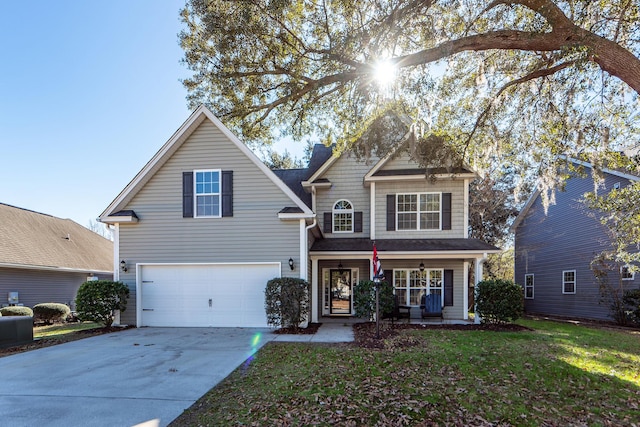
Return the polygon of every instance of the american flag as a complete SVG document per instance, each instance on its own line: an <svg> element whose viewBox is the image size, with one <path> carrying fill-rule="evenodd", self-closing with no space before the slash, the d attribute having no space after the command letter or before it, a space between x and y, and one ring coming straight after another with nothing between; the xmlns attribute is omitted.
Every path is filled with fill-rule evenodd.
<svg viewBox="0 0 640 427"><path fill-rule="evenodd" d="M384 279L384 273L381 266L381 263L378 257L376 247L374 243L373 248L373 262L374 278Z"/></svg>

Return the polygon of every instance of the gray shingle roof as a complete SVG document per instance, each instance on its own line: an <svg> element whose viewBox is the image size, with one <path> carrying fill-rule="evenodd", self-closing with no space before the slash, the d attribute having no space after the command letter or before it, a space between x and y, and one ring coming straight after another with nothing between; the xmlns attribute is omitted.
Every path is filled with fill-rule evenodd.
<svg viewBox="0 0 640 427"><path fill-rule="evenodd" d="M89 272L113 272L113 242L106 239L69 219L64 219L0 203L0 264L8 264L20 266L30 266L53 267L78 270Z"/></svg>
<svg viewBox="0 0 640 427"><path fill-rule="evenodd" d="M333 152L333 146L327 147L322 144L315 144L307 168L297 169L274 169L273 171L307 206L311 207L311 194L305 191L301 182L306 180L314 174L331 156Z"/></svg>
<svg viewBox="0 0 640 427"><path fill-rule="evenodd" d="M378 252L424 252L469 251L494 251L499 250L499 248L477 239L453 238L451 239L376 239L375 244ZM316 240L309 251L313 252L361 252L372 251L374 241L364 238L327 238L329 239Z"/></svg>

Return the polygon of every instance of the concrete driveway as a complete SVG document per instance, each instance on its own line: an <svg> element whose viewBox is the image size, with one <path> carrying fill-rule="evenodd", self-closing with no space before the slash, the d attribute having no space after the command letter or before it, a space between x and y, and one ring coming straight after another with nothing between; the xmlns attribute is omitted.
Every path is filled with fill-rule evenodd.
<svg viewBox="0 0 640 427"><path fill-rule="evenodd" d="M267 329L225 328L139 328L91 338L20 354L0 358L0 424L8 426L131 426L143 423L150 426L166 425L241 364L263 345L276 336Z"/></svg>

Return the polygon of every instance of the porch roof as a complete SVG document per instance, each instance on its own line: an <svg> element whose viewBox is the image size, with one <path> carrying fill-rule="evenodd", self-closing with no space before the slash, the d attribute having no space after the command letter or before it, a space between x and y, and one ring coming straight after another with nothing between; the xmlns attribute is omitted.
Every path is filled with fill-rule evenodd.
<svg viewBox="0 0 640 427"><path fill-rule="evenodd" d="M375 239L376 248L379 253L404 252L459 252L463 251L482 252L498 252L501 250L496 247L478 239L466 238L452 238L448 239ZM316 240L311 247L310 252L363 252L372 251L374 242L373 240L365 238L326 238L321 240Z"/></svg>

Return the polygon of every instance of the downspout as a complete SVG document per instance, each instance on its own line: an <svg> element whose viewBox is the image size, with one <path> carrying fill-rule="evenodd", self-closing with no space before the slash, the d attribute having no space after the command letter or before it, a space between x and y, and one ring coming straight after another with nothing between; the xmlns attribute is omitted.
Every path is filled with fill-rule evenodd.
<svg viewBox="0 0 640 427"><path fill-rule="evenodd" d="M317 219L314 215L313 221L310 225L305 227L304 229L301 248L300 249L300 278L304 280L308 280L308 237L309 231L317 225Z"/></svg>
<svg viewBox="0 0 640 427"><path fill-rule="evenodd" d="M308 280L308 235L311 229L316 226L317 222L316 216L314 215L312 223L308 226L304 228L304 236L303 241L304 243L300 250L301 256L301 275L303 280ZM311 296L310 300L311 306L311 311L310 313L312 322L317 322L317 305L314 300L318 293L318 285L317 281L312 278L311 283Z"/></svg>
<svg viewBox="0 0 640 427"><path fill-rule="evenodd" d="M476 259L475 272L474 300L474 324L481 324L481 318L477 308L477 287L478 283L482 281L483 273L483 265L486 260L488 256L485 252L482 257L483 258Z"/></svg>
<svg viewBox="0 0 640 427"><path fill-rule="evenodd" d="M113 281L120 281L120 271L119 248L119 223L116 223L112 225L113 227Z"/></svg>

